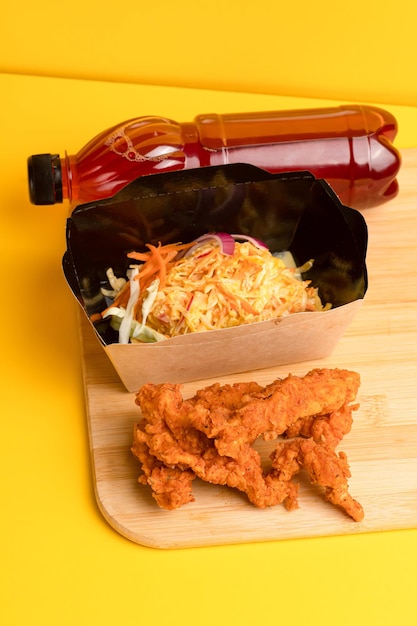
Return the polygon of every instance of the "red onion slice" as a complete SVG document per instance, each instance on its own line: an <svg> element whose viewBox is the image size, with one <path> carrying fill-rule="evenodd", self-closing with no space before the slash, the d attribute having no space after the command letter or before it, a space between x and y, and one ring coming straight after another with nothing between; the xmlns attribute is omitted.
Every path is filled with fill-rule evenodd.
<svg viewBox="0 0 417 626"><path fill-rule="evenodd" d="M268 249L266 245L261 241L251 236L238 234L231 234L223 232L217 232L215 233L207 233L195 239L195 244L190 248L181 256L186 257L193 253L200 245L210 242L217 242L222 253L226 255L233 255L235 248L235 241L247 241L251 243L259 249Z"/></svg>
<svg viewBox="0 0 417 626"><path fill-rule="evenodd" d="M256 238L247 235L237 234L233 234L232 237L237 241L241 240L251 242L255 247L263 249L268 249L268 247L260 240Z"/></svg>
<svg viewBox="0 0 417 626"><path fill-rule="evenodd" d="M195 245L188 249L184 256L187 257L193 252L201 245L208 242L213 241L217 242L220 248L221 252L227 255L233 255L235 247L235 240L230 234L222 232L217 232L215 233L208 233L201 236L195 239Z"/></svg>

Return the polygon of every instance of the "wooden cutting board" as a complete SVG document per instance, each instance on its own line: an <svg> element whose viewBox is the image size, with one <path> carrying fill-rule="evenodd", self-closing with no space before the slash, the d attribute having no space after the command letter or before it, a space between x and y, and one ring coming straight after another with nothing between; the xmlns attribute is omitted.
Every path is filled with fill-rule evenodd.
<svg viewBox="0 0 417 626"><path fill-rule="evenodd" d="M130 451L133 427L141 415L132 395L126 391L87 322L80 316L82 355L93 477L98 505L104 517L115 530L136 543L157 548L178 548L369 532L417 527L417 148L403 151L403 164L399 175L400 195L385 205L364 211L369 231L368 256L369 288L362 308L331 356L322 360L219 378L219 383L254 380L264 385L289 373L303 375L314 367L340 367L359 371L362 381L358 399L360 404L351 433L345 437L338 449L347 453L351 469L350 492L364 506L365 518L361 523L354 522L340 510L323 500L320 490L300 478L299 510L288 512L281 505L262 511L249 504L244 495L227 488L194 481L195 502L174 511L159 510L148 488L136 482L141 469ZM184 397L190 396L213 379L184 385ZM261 443L258 448L263 455L268 455L274 443Z"/></svg>

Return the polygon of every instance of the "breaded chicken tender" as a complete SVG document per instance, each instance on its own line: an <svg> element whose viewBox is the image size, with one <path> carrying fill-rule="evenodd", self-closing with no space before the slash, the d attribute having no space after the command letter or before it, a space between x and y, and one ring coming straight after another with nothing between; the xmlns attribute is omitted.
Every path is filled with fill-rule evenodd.
<svg viewBox="0 0 417 626"><path fill-rule="evenodd" d="M183 400L180 384L145 384L136 395L136 403L140 406L143 417L134 430L133 453L141 463L142 471L139 481L150 486L154 497L161 508L174 509L193 500L192 481L196 477L213 484L224 485L243 491L255 506L263 508L283 503L289 511L298 507L298 485L291 480L301 469L306 470L312 483L323 485L325 499L342 507L355 521L363 518L361 506L348 495L347 479L350 475L346 457L343 453L336 455L335 448L352 426L352 411L358 408L354 403L361 380L357 373L339 369L314 369L304 377L290 376L263 387L254 382L223 385L215 384L200 390L190 399ZM273 466L267 472L263 469L261 457L252 445L260 437L269 440L276 439L283 435L271 457Z"/></svg>
<svg viewBox="0 0 417 626"><path fill-rule="evenodd" d="M312 438L304 440L298 439L279 444L271 455L273 468L278 471L278 476L288 479L296 474L303 468L307 471L311 483L325 487L325 499L332 503L341 507L356 521L361 521L364 516L363 508L357 501L352 498L348 491L348 479L351 475L345 453L341 452L337 454L332 448L318 444Z"/></svg>
<svg viewBox="0 0 417 626"><path fill-rule="evenodd" d="M359 404L354 405L345 405L339 410L327 415L316 415L299 419L284 432L285 437L290 438L301 436L306 438L310 437L316 442L327 446L334 449L338 445L345 435L350 432L353 422L352 411L359 409Z"/></svg>

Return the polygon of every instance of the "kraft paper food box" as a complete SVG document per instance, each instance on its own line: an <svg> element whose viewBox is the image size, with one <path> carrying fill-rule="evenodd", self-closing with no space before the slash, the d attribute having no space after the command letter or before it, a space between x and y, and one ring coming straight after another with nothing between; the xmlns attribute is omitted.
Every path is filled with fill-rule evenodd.
<svg viewBox="0 0 417 626"><path fill-rule="evenodd" d="M274 320L254 323L226 329L192 333L153 343L119 344L117 334L106 320L94 325L96 336L127 390L134 393L145 383L183 383L303 361L320 359L330 355L360 307L367 289L366 253L367 229L363 216L357 211L342 204L327 183L306 172L273 175L249 165L237 164L146 176L135 180L111 198L77 206L66 223L67 250L63 258L63 268L68 283L87 318L109 306L100 289L108 285L106 271L111 266L116 276L124 277L131 262L126 256L129 251L145 251L147 243L188 242L208 232L225 232L249 235L263 241L272 253L290 251L298 267L312 258L315 264L302 277L317 287L323 302L333 304L329 311L296 313Z"/></svg>

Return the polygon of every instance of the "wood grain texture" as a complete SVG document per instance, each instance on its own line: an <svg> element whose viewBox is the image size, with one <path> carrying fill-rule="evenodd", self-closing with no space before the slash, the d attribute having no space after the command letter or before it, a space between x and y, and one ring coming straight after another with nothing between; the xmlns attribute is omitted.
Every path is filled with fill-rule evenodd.
<svg viewBox="0 0 417 626"><path fill-rule="evenodd" d="M221 383L252 379L265 384L290 373L302 375L314 367L342 367L359 371L362 382L358 399L360 403L351 432L338 447L347 453L351 469L350 492L365 508L365 520L357 524L323 499L319 490L300 478L299 509L289 513L281 505L262 511L249 504L244 495L227 488L194 481L195 502L171 512L160 510L152 498L149 489L138 484L139 466L130 451L133 426L140 414L133 395L126 391L88 324L80 317L83 368L93 476L97 501L103 516L115 530L136 543L157 548L178 548L403 529L417 527L417 281L416 262L417 240L417 149L403 150L403 164L399 175L400 195L388 204L364 212L369 231L368 261L369 287L363 306L331 356L323 360L218 378ZM213 380L185 384L183 390L185 398ZM273 444L263 442L258 446L262 454L268 454Z"/></svg>

